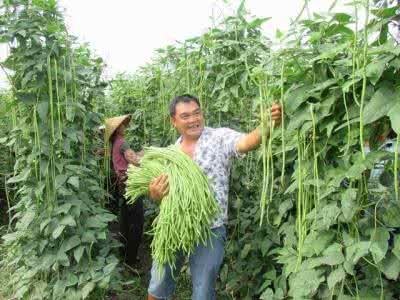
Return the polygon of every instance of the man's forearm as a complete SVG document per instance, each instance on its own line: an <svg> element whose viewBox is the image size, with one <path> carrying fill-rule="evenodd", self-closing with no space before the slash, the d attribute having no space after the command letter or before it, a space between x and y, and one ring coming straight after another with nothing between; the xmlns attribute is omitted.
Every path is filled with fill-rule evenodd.
<svg viewBox="0 0 400 300"><path fill-rule="evenodd" d="M236 147L237 152L241 154L244 154L248 152L257 148L261 144L262 138L261 133L261 129L262 128L258 127L243 137L237 142Z"/></svg>
<svg viewBox="0 0 400 300"><path fill-rule="evenodd" d="M247 153L247 152L255 149L261 144L262 140L262 135L268 136L269 132L268 126L265 126L263 131L260 126L239 140L236 145L236 149L238 153L243 154ZM281 113L280 106L274 103L271 108L271 115L272 121L271 125L274 127L280 124L282 116Z"/></svg>

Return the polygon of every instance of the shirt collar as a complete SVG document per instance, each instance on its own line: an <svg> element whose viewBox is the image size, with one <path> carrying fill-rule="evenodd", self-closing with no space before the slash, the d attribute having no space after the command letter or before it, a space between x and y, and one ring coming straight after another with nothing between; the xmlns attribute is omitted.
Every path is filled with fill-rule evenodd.
<svg viewBox="0 0 400 300"><path fill-rule="evenodd" d="M205 126L197 142L199 142L202 138L203 136L207 135L210 129L210 128ZM179 145L180 144L182 140L182 136L179 136L179 137L175 143L175 145Z"/></svg>

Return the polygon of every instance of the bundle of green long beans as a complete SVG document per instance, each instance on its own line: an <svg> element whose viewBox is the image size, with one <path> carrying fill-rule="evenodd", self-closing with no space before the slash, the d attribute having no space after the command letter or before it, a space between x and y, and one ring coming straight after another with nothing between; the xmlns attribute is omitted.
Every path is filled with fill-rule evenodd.
<svg viewBox="0 0 400 300"><path fill-rule="evenodd" d="M154 236L151 246L153 259L157 261L160 267L167 262L174 270L176 253L181 250L188 254L192 253L195 246L201 242L205 244L211 235L210 224L213 218L219 211L219 207L209 187L207 178L194 161L175 146L164 148L149 147L145 149L145 154L140 162L140 167L130 166L128 170L128 175L126 195L129 204L133 204L139 196L148 194L148 189L150 181L164 173L168 175L169 187L169 192L162 200L160 206L160 212L154 221L150 233Z"/></svg>

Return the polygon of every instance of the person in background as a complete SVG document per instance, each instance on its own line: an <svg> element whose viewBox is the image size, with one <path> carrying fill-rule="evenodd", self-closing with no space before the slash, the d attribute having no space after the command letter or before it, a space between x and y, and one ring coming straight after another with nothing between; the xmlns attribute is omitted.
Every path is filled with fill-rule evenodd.
<svg viewBox="0 0 400 300"><path fill-rule="evenodd" d="M128 205L124 196L128 165L130 164L138 166L140 158L143 156L143 151L137 153L131 149L129 144L125 140L124 135L125 129L131 119L130 115L120 116L106 119L105 134L105 140L110 142L111 147L112 167L115 174L116 182L114 197L115 197L119 207L119 219L120 233L122 237L123 249L123 254L125 263L134 269L138 269L139 265L138 254L138 250L142 239L144 219L143 199L139 198L134 205Z"/></svg>

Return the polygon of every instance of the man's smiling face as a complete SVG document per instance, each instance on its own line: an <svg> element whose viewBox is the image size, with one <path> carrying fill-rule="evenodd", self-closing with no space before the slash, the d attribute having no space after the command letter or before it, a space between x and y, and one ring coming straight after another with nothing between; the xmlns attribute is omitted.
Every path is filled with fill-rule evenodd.
<svg viewBox="0 0 400 300"><path fill-rule="evenodd" d="M184 140L185 139L197 140L200 136L204 128L204 120L203 115L201 109L195 101L191 101L187 103L183 102L177 103L175 110L175 116L171 117L171 121L174 126L182 136Z"/></svg>

